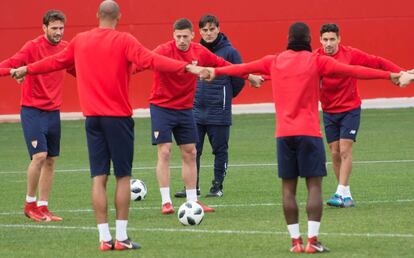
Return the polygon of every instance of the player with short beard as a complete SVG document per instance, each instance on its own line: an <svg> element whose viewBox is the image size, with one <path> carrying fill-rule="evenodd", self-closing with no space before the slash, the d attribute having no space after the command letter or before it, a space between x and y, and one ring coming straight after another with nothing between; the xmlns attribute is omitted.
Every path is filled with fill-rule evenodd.
<svg viewBox="0 0 414 258"><path fill-rule="evenodd" d="M48 210L48 201L52 186L54 174L55 161L60 151L60 138L61 134L60 123L60 111L62 100L62 89L64 80L65 70L39 75L30 75L26 77L21 86L21 122L23 129L26 143L29 153L31 161L27 170L27 184L26 201L24 209L24 214L32 220L45 222L50 221L60 221L63 219L55 215ZM34 39L27 42L16 54L0 63L0 67L16 68L42 59L45 57L58 53L66 47L68 43L62 40L66 18L62 12L57 10L48 10L43 17L43 28L44 34ZM74 69L67 70L74 75ZM38 201L36 205L36 192L38 195Z"/></svg>
<svg viewBox="0 0 414 258"><path fill-rule="evenodd" d="M344 77L324 76L321 81L320 94L320 100L323 112L323 118L326 137L332 157L332 166L338 182L337 190L327 202L327 205L337 207L354 207L355 203L352 197L349 184L352 167L352 148L358 133L361 115L361 99L359 95L357 84L357 79L349 76ZM390 61L378 56L368 54L358 49L340 44L341 39L339 33L339 27L335 24L323 24L320 30L320 42L323 46L314 51L320 54L329 56L343 63L353 65L359 65L372 68L381 69L385 71L398 72L402 71L403 69Z"/></svg>

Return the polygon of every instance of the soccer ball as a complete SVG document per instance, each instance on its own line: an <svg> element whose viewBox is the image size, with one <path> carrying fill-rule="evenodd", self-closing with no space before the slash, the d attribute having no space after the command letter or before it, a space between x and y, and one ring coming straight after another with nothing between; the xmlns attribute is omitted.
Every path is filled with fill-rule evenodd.
<svg viewBox="0 0 414 258"><path fill-rule="evenodd" d="M180 207L178 211L178 218L180 222L184 225L197 225L201 223L203 219L204 215L204 212L201 206L197 203L193 201L189 201L184 203L180 206Z"/></svg>
<svg viewBox="0 0 414 258"><path fill-rule="evenodd" d="M130 180L131 194L131 200L135 201L139 201L144 199L147 193L147 188L144 182L138 179L132 179Z"/></svg>

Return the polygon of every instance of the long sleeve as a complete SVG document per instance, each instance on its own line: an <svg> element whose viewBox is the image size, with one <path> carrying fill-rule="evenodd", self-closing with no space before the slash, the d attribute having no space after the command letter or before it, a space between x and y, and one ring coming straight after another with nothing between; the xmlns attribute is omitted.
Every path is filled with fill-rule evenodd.
<svg viewBox="0 0 414 258"><path fill-rule="evenodd" d="M0 68L17 68L28 64L28 60L30 55L30 52L33 47L31 42L27 42L16 54L9 58L4 60L0 63Z"/></svg>
<svg viewBox="0 0 414 258"><path fill-rule="evenodd" d="M270 56L266 56L261 59L253 61L248 63L233 65L231 65L223 67L216 68L215 71L216 76L223 75L237 76L240 77L244 76L250 73L258 73L266 75L270 75L271 67L273 61L275 56L273 55L268 55Z"/></svg>
<svg viewBox="0 0 414 258"><path fill-rule="evenodd" d="M359 65L372 68L379 69L386 71L397 72L404 70L404 69L390 61L384 58L377 56L368 54L358 49L352 48L352 59L351 64L355 65Z"/></svg>
<svg viewBox="0 0 414 258"><path fill-rule="evenodd" d="M0 76L6 76L10 75L10 70L12 69L8 68L0 68Z"/></svg>
<svg viewBox="0 0 414 258"><path fill-rule="evenodd" d="M360 66L347 65L339 62L332 58L327 56L318 56L317 63L318 61L318 67L319 71L322 76L349 76L354 77L358 79L390 79L390 72L386 71L379 70L366 67Z"/></svg>
<svg viewBox="0 0 414 258"><path fill-rule="evenodd" d="M155 53L146 48L139 43L134 37L131 36L127 39L129 40L128 45L126 50L127 52L126 54L129 61L135 64L134 68L134 71L139 71L145 69L149 69L158 71L163 72L184 72L186 67L187 63L166 57Z"/></svg>
<svg viewBox="0 0 414 258"><path fill-rule="evenodd" d="M31 64L27 65L27 72L30 74L41 74L70 68L74 66L74 40L77 38L74 38L69 44L66 48L54 55L49 56L41 60Z"/></svg>

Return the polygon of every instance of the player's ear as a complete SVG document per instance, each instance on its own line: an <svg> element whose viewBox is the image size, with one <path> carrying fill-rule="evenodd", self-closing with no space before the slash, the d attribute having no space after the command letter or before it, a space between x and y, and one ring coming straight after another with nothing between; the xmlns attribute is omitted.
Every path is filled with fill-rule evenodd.
<svg viewBox="0 0 414 258"><path fill-rule="evenodd" d="M45 34L47 31L47 26L43 24L42 27L42 28Z"/></svg>

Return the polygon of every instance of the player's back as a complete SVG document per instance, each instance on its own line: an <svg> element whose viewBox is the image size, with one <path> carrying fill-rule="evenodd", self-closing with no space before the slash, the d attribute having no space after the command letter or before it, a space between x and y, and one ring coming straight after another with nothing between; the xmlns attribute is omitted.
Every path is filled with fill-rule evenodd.
<svg viewBox="0 0 414 258"><path fill-rule="evenodd" d="M287 50L276 56L273 62L271 72L272 77L273 93L275 103L277 120L277 137L301 135L314 136L321 137L318 108L319 90L320 77L317 60L317 55L307 51L297 51Z"/></svg>
<svg viewBox="0 0 414 258"><path fill-rule="evenodd" d="M86 32L78 34L74 40L74 57L79 85L80 100L86 115L123 116L127 116L131 115L131 107L128 100L128 92L131 64L128 60L127 55L127 48L134 45L130 44L132 36L126 33L107 28L97 28ZM98 102L100 104L95 107L91 105L91 97L96 99L95 106Z"/></svg>

